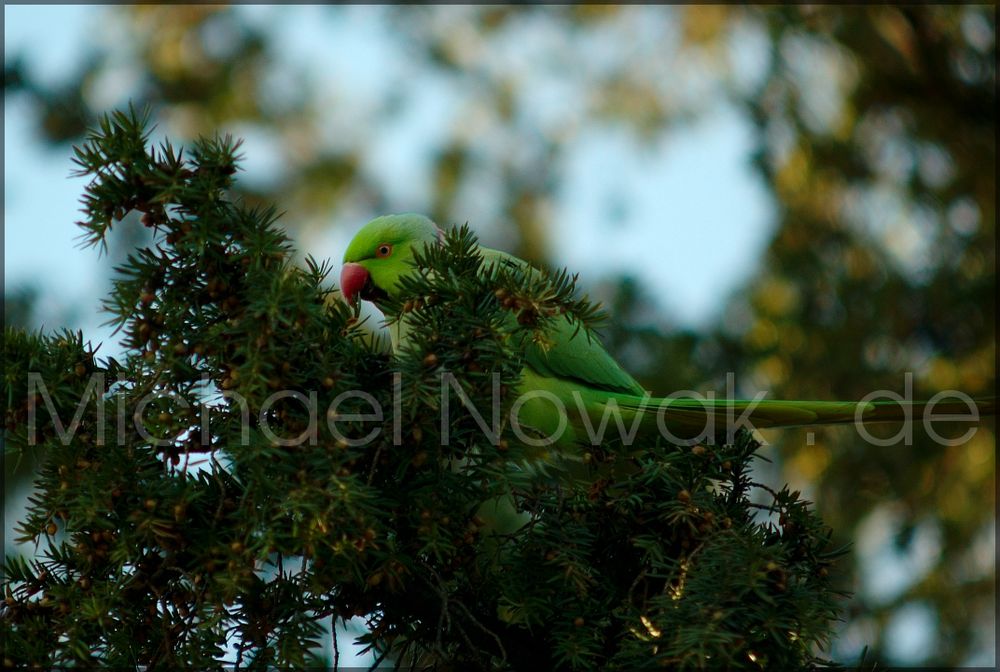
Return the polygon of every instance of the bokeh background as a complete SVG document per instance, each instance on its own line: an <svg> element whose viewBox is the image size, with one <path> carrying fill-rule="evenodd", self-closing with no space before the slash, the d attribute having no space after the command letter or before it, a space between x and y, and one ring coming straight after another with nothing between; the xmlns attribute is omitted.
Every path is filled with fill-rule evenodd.
<svg viewBox="0 0 1000 672"><path fill-rule="evenodd" d="M909 372L915 399L949 388L977 395L995 395L996 15L993 6L858 7L596 6L490 7L300 6L4 6L4 322L34 329L79 328L108 356L122 352L98 308L117 260L143 239L142 226L119 226L104 256L77 247L78 200L85 185L72 175L71 148L99 114L132 102L151 106L160 136L182 144L202 134L227 133L246 139L237 197L277 204L300 251L338 262L349 238L364 221L387 212L422 211L446 225L469 222L483 242L545 265L578 271L582 290L603 301L611 316L602 334L613 353L653 392L725 390L726 372L734 372L741 395L765 389L772 398L856 399L881 388L904 394ZM867 645L871 659L892 665L995 665L995 423L986 420L969 442L943 447L918 426L911 445L872 446L847 427L767 434L759 478L803 490L851 553L836 567L838 584L849 593L830 657L854 665ZM30 483L31 464L5 467L5 528L9 533Z"/></svg>

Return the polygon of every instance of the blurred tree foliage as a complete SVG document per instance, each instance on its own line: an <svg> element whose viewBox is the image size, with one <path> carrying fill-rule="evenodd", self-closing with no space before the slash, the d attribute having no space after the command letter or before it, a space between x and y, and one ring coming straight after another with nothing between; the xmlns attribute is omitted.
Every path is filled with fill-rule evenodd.
<svg viewBox="0 0 1000 672"><path fill-rule="evenodd" d="M421 204L435 219L505 230L511 240L499 246L544 265L550 256L547 227L567 145L595 124L625 127L646 140L722 104L735 105L752 119L758 134L757 165L778 204L778 226L758 272L731 300L719 324L702 332L648 328L649 289L627 281L610 291L613 322L606 338L645 384L660 393L676 389L723 389L725 372L778 398L857 398L881 388L903 392L903 372L912 372L914 398L950 388L987 395L995 388L995 8L983 6L731 8L727 7L585 7L412 7L312 8L320 18L362 10L389 24L396 44L410 58L406 69L386 73L375 94L319 87L324 62L297 63L286 58L287 40L238 8L149 6L108 9L109 26L121 35L83 59L74 79L53 89L34 81L22 58L5 63L5 93L31 96L37 105L40 131L51 143L74 141L96 114L129 98L153 106L163 131L180 138L229 129L274 151L268 175L241 181L247 199L274 199L286 210L286 226L356 225L371 213L417 209L410 198L375 169L380 137L420 101L421 86L461 92L461 107L445 140L429 148L430 176ZM803 485L841 541L858 541L857 552L839 566L843 585L857 593L848 604L847 634L891 664L886 635L895 615L910 605L930 609L936 633L925 664L962 664L991 645L995 586L992 546L995 459L993 424L985 424L968 444L942 448L917 427L912 446L875 447L844 429L771 437L796 449L775 451L777 480ZM859 536L876 520L892 520L898 551L908 553L928 537L936 549L916 579L889 596L869 590L872 569ZM755 64L747 45L763 43L763 61Z"/></svg>

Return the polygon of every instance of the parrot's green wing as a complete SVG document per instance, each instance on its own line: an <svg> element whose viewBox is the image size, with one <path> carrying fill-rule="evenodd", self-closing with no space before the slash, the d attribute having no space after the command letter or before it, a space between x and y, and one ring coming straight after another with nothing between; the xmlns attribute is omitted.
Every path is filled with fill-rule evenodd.
<svg viewBox="0 0 1000 672"><path fill-rule="evenodd" d="M618 365L596 338L590 337L578 323L573 323L559 317L552 328L546 332L546 337L552 341L549 348L532 342L525 350L525 363L541 375L574 381L591 388L642 396L645 392L641 385Z"/></svg>
<svg viewBox="0 0 1000 672"><path fill-rule="evenodd" d="M528 342L524 351L524 363L540 376L574 382L586 387L612 392L642 396L645 392L641 385L613 359L596 337L592 336L575 318L558 317L544 333L547 343ZM523 260L503 252L486 248L480 248L486 266L493 264L508 265L530 275L539 273Z"/></svg>

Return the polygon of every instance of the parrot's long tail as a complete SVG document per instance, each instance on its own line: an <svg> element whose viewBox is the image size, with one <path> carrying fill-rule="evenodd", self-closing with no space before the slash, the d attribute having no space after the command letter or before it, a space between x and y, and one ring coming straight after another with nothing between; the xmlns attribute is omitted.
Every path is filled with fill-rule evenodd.
<svg viewBox="0 0 1000 672"><path fill-rule="evenodd" d="M995 398L975 399L968 398L962 399L950 395L938 401L909 401L882 400L863 402L706 399L689 398L632 400L618 403L624 407L643 414L643 425L656 416L659 427L683 436L693 432L713 434L723 433L741 426L751 428L767 428L897 421L910 422L930 421L935 422L952 421L975 422L982 416L996 415Z"/></svg>

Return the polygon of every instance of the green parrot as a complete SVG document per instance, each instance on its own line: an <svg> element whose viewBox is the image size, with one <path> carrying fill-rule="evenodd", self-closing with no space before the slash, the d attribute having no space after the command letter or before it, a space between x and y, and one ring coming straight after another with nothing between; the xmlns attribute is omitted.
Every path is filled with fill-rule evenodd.
<svg viewBox="0 0 1000 672"><path fill-rule="evenodd" d="M524 353L524 368L518 394L530 397L521 407L516 420L545 438L563 459L579 459L585 452L571 448L601 443L595 428L605 428L616 422L622 439L633 439L636 433L655 431L674 441L711 441L726 430L733 431L736 425L760 428L785 427L879 421L903 421L919 418L930 402L866 401L808 401L707 399L699 398L654 398L616 362L592 334L588 334L574 317L555 320L547 333L547 348L529 342ZM340 287L347 301L370 300L379 308L380 301L398 295L400 278L411 271L414 253L420 246L437 244L445 235L431 219L417 213L380 216L367 223L355 236L345 252ZM936 417L950 414L974 421L978 416L995 414L995 402L991 400L941 401L932 406ZM527 262L503 252L479 246L486 270L493 264L506 264L523 270L529 277L536 272ZM406 339L407 322L403 318L392 325L390 335L394 350Z"/></svg>
<svg viewBox="0 0 1000 672"><path fill-rule="evenodd" d="M723 435L730 441L737 426L766 428L878 421L911 421L928 408L929 402L868 401L802 401L709 399L686 397L654 398L610 356L595 336L588 334L577 319L567 313L567 319L552 320L547 327L545 348L525 338L520 388L514 391L523 402L514 420L531 431L518 437L537 442L529 464L520 467L530 469L554 467L568 477L587 479L586 446L599 444L612 424L626 447L639 436L645 441L655 432L675 443L713 442ZM439 244L445 233L430 219L422 215L409 213L378 217L363 226L345 251L340 288L347 301L368 300L380 308L385 300L399 297L400 279L413 270L414 253L423 246ZM531 517L518 509L511 495L484 500L476 511L489 532L482 556L494 557L501 539L520 530ZM936 416L948 414L966 419L995 414L994 400L943 401L933 406ZM482 273L503 264L523 272L528 279L538 273L528 263L509 254L480 246L477 251L483 256ZM390 325L390 336L394 351L406 341L408 325L405 316Z"/></svg>

